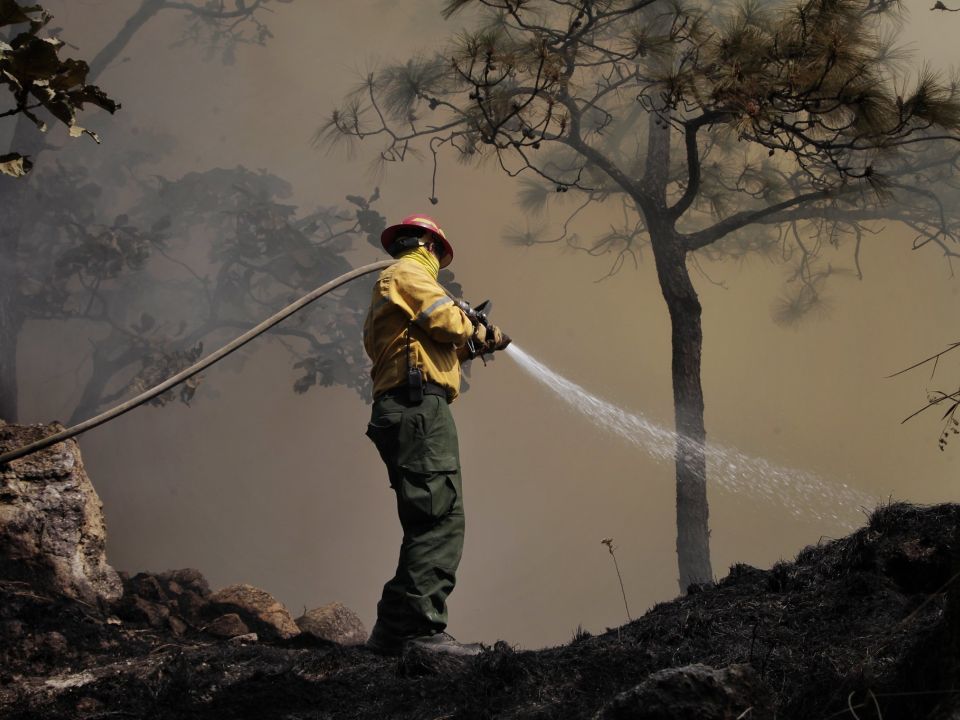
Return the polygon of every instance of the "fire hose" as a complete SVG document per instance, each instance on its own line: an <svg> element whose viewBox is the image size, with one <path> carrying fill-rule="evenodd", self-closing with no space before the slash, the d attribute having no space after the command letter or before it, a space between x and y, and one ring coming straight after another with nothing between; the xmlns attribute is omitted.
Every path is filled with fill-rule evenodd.
<svg viewBox="0 0 960 720"><path fill-rule="evenodd" d="M68 439L101 425L141 405L200 372L230 354L312 302L333 290L353 280L391 265L395 260L385 260L363 266L348 272L319 287L265 320L221 348L159 384L107 411L62 431L0 455L0 466Z"/></svg>

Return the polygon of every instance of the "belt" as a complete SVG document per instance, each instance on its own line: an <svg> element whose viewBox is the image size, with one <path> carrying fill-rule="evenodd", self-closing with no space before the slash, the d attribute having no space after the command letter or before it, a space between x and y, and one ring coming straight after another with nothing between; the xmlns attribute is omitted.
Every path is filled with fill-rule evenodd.
<svg viewBox="0 0 960 720"><path fill-rule="evenodd" d="M407 399L409 390L406 385L400 385L389 389L377 395L375 399L389 397ZM449 395L448 390L444 387L438 384L430 382L424 382L422 392L426 395L436 395L448 399Z"/></svg>

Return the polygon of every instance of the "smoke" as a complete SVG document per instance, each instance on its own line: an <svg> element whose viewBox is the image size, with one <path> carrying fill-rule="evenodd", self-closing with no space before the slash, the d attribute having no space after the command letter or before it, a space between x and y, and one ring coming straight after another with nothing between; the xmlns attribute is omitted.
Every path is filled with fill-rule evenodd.
<svg viewBox="0 0 960 720"><path fill-rule="evenodd" d="M611 580L599 539L615 534L631 608L648 606L675 593L674 522L670 486L673 432L649 419L669 416L670 333L667 315L649 261L598 284L613 256L555 252L556 245L521 247L499 241L504 226L534 231L548 223L552 239L562 218L547 214L532 221L515 204L517 187L493 166L478 170L441 159L438 206L430 205L432 165L410 158L388 166L377 207L390 220L423 210L439 218L456 248L455 273L470 300L494 298L497 323L550 363L531 377L505 362L472 368L471 390L455 403L467 489L468 540L451 617L464 639L500 637L533 646L567 640L577 623L594 630L623 619L618 595L601 599L595 589ZM909 251L910 237L891 227L881 243L864 242L865 282L836 284L831 317L786 333L770 321L769 304L782 291L782 271L763 265L710 264L709 272L725 289L695 275L704 308L704 380L709 438L724 438L726 449L710 442L710 477L722 491L712 499L714 567L739 560L760 566L790 555L828 529L845 524L863 494L933 502L955 497L956 454L935 452L938 427L898 421L924 399L922 378L880 379L944 344L943 328L955 326L956 284L947 280L939 257ZM128 571L198 567L216 587L242 581L264 587L296 611L337 600L355 609L370 625L382 584L393 572L401 533L383 465L363 433L370 410L358 393L339 385L291 391L300 374L280 344L256 342L244 358L231 357L207 371L191 403L142 408L86 435L80 441L88 471L105 505L111 563ZM399 60L460 27L440 20L434 3L400 4L371 0L348 3L282 3L268 19L272 37L263 45L237 45L232 66L184 39L185 19L171 10L152 18L97 81L124 105L115 118L91 118L104 143L68 139L56 128L42 138L60 149L43 153L36 170L59 178L68 189L57 208L92 212L92 224L109 231L145 190L186 175L220 169L229 177L277 177L289 184L289 195L273 198L303 217L374 192L366 170L376 150L364 142L353 159L314 151L309 142L332 108L359 82L357 74L390 58ZM66 420L78 405L95 363L116 362L120 346L95 359L91 348L113 334L128 338L145 320L116 312L103 323L38 319L27 323L18 342L22 421ZM137 3L49 1L74 56L90 59L119 33ZM175 310L193 323L204 319L203 281L172 262L154 270L176 286L152 297L154 318ZM604 433L581 433L582 420L558 413L556 398L540 389L552 366L585 385L584 408ZM170 246L202 268L232 230L224 215L222 232L170 236ZM623 219L599 208L582 213L585 228L600 236ZM355 266L381 258L376 249L361 239L348 257ZM637 488L649 459L661 481ZM922 26L917 32L943 38L949 24ZM335 317L329 307L317 307L307 318ZM944 57L952 56L952 38L943 39ZM37 277L37 289L53 285L49 277ZM76 297L89 300L89 288L76 287ZM360 327L337 326L359 338ZM116 308L135 306L121 295ZM60 165L82 173L61 176Z"/></svg>

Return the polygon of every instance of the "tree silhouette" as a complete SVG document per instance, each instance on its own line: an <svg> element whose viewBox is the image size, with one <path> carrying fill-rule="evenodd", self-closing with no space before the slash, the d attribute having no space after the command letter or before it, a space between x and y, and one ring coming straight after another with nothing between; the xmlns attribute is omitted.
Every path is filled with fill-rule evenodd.
<svg viewBox="0 0 960 720"><path fill-rule="evenodd" d="M2 270L10 285L0 285L0 297L6 297L8 331L18 330L8 347L0 344L0 354L14 359L20 330L28 322L69 323L84 330L86 350L78 370L78 399L68 412L71 425L178 372L217 345L242 333L277 309L352 267L347 255L362 238L379 249L379 233L386 224L376 205L380 193L347 196L343 206L322 206L303 212L289 203L294 189L284 180L265 171L217 168L172 179L156 175L149 166L175 151L174 139L139 129L131 140L114 122L110 152L87 151L40 165L19 193L12 185L0 186L0 202L17 202L1 230L7 243ZM361 344L363 315L369 301L367 285L354 283L330 296L336 302L319 304L272 329L267 338L284 345L297 374L291 389L301 393L318 386L341 385L369 394L368 362ZM177 44L199 43L207 58L230 64L239 44L266 42L272 35L259 16L269 2L236 3L232 9L219 2L182 3L145 0L91 63L91 73L100 73L121 53L137 31L162 10L179 11L186 21ZM154 404L193 401L199 376L155 399ZM0 405L16 403L15 365L8 364L9 375L0 376ZM444 280L456 286L451 273L444 272ZM42 145L34 153L56 150Z"/></svg>
<svg viewBox="0 0 960 720"><path fill-rule="evenodd" d="M953 208L933 188L954 196L960 107L956 84L924 69L907 93L888 20L897 8L892 0L810 0L791 6L760 2L698 6L662 0L448 0L444 13L447 18L470 6L482 11L479 28L462 32L436 56L420 56L370 75L318 131L318 142L382 138L381 162L400 162L421 142L435 159L447 148L468 160L491 156L508 175L524 177L520 200L529 210L544 206L549 196L578 198L559 238L592 255L612 253L612 273L646 249L650 250L672 325L672 377L676 425L677 539L680 587L711 580L705 454L704 402L701 381L701 305L689 271L699 256L779 252L793 264L796 290L780 306L781 319L789 322L821 301L821 284L835 270L821 261L823 249L850 245L857 273L861 244L879 218L899 220L916 230L916 247L929 246L955 258ZM623 220L601 237L586 241L571 230L579 212L592 203L608 203ZM525 245L545 241L533 232L514 232L511 241Z"/></svg>
<svg viewBox="0 0 960 720"><path fill-rule="evenodd" d="M228 4L222 0L140 0L119 31L96 54L90 62L88 71L79 82L96 82L110 64L117 60L133 38L144 26L162 12L178 13L185 21L180 43L198 42L207 48L208 53L219 54L228 63L234 48L243 43L264 44L270 37L270 31L263 21L264 14L279 4L287 4L292 0L251 0ZM0 175L0 256L5 260L0 266L0 418L9 421L17 420L17 350L23 328L28 316L22 301L23 264L6 260L30 254L28 237L32 229L25 223L25 210L30 204L31 195L37 192L37 183L18 181ZM34 128L35 121L25 113L19 113L11 142L11 151L32 158L36 165L39 157L56 149ZM45 109L31 109L32 114L42 123ZM15 3L4 2L1 9L10 9ZM50 111L57 117L55 106Z"/></svg>
<svg viewBox="0 0 960 720"><path fill-rule="evenodd" d="M89 338L89 372L69 422L73 425L101 409L152 386L192 364L208 349L235 337L281 307L352 267L345 256L358 237L377 244L386 220L374 208L378 193L369 198L352 196L352 210L329 207L302 214L286 201L292 193L291 185L276 176L239 167L192 173L173 181L158 177L140 181L139 197L128 200L126 213L114 213L115 199L92 178L112 175L113 168L82 165L39 171L36 191L24 212L28 228L24 252L14 260L20 277L20 305L26 319L82 323ZM292 384L295 391L306 392L311 386L340 384L368 394L367 362L361 343L363 315L369 299L367 286L357 282L335 294L336 303L322 303L270 331L268 337L284 344L301 376ZM201 376L196 377L158 397L153 404L192 400ZM135 161L127 153L114 153L104 161L139 175Z"/></svg>

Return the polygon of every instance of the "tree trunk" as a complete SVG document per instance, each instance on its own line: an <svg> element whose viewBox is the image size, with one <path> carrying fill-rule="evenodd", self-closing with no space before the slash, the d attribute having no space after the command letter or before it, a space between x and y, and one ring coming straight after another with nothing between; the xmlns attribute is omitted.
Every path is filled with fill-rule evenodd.
<svg viewBox="0 0 960 720"><path fill-rule="evenodd" d="M135 346L129 346L120 355L113 359L109 358L99 349L95 349L91 357L92 361L92 368L91 373L80 399L74 409L68 423L71 427L94 416L99 408L112 398L105 396L105 390L110 383L118 374L137 360L141 353Z"/></svg>
<svg viewBox="0 0 960 720"><path fill-rule="evenodd" d="M91 375L86 384L83 392L68 421L69 426L77 424L92 417L99 406L105 388L112 377L111 369L106 369L98 353L95 351L93 355L93 369Z"/></svg>
<svg viewBox="0 0 960 720"><path fill-rule="evenodd" d="M710 558L706 477L704 409L701 379L701 353L702 349L701 306L686 265L686 253L674 241L653 241L654 252L661 289L670 314L672 333L672 377L677 438L676 457L676 481L677 547L680 591L685 593L691 584L712 583L713 576Z"/></svg>
<svg viewBox="0 0 960 720"><path fill-rule="evenodd" d="M89 63L90 70L86 81L92 84L97 82L104 71L120 54L143 25L164 8L165 0L142 0L141 5L127 20L124 25L114 38L109 41Z"/></svg>
<svg viewBox="0 0 960 720"><path fill-rule="evenodd" d="M690 585L714 581L710 559L706 479L704 405L701 381L701 351L702 347L701 306L686 266L686 252L677 236L667 211L667 189L670 161L670 127L652 112L649 117L643 196L636 198L643 211L652 243L660 286L670 314L672 331L672 378L677 439L676 456L676 485L677 547L680 591L685 593Z"/></svg>

